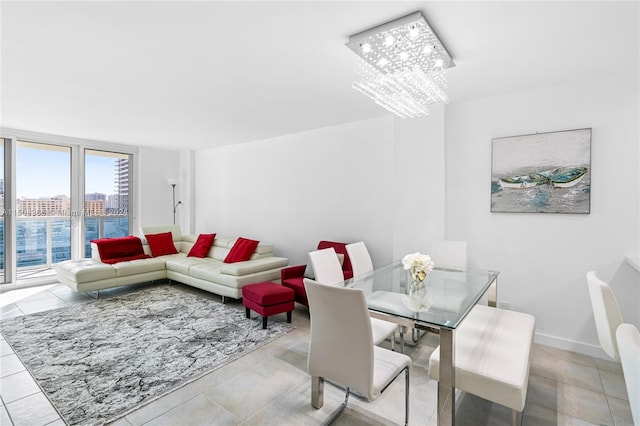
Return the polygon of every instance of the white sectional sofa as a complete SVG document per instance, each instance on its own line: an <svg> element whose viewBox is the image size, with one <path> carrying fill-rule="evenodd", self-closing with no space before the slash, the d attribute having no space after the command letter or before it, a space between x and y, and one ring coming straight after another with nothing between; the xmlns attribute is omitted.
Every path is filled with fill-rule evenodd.
<svg viewBox="0 0 640 426"><path fill-rule="evenodd" d="M249 260L233 263L223 263L225 258L237 239L216 236L213 245L205 258L186 257L199 235L182 235L179 226L145 227L143 231L146 235L170 231L178 254L173 254L108 264L101 261L96 244L92 243L92 259L72 260L58 263L55 267L59 281L78 292L93 291L120 286L164 279L170 279L226 297L237 299L242 298L242 287L247 284L266 281L276 281L280 279L280 270L288 264L288 259L274 256L272 246L259 243ZM143 245L145 253L150 254L149 245Z"/></svg>

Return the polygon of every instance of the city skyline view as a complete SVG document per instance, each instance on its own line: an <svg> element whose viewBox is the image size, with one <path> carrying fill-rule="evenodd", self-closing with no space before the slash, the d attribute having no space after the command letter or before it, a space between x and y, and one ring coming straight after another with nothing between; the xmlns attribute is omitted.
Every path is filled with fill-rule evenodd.
<svg viewBox="0 0 640 426"><path fill-rule="evenodd" d="M18 148L17 152L16 183L16 198L35 198L52 197L60 195L70 196L70 161L68 153L58 151L37 149L24 149ZM107 195L117 193L115 181L115 158L92 155L86 155L85 194L100 193ZM50 178L55 175L55 179Z"/></svg>

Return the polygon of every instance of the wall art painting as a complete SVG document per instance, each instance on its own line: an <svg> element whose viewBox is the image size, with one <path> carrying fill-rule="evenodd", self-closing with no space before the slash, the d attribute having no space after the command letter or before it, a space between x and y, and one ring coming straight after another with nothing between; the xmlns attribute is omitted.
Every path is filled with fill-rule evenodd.
<svg viewBox="0 0 640 426"><path fill-rule="evenodd" d="M591 152L591 128L498 138L493 139L492 144L491 212L589 214L590 210Z"/></svg>

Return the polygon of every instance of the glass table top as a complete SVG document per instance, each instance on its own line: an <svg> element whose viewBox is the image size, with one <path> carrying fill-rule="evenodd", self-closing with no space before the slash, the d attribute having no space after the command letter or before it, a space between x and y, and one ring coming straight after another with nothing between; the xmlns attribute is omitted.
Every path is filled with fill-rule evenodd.
<svg viewBox="0 0 640 426"><path fill-rule="evenodd" d="M342 285L364 289L369 310L409 320L417 324L455 329L471 309L487 291L498 275L496 271L446 269L437 267L432 270L425 281L426 300L423 293L410 291L411 281L408 271L404 270L401 263L399 261L345 281Z"/></svg>

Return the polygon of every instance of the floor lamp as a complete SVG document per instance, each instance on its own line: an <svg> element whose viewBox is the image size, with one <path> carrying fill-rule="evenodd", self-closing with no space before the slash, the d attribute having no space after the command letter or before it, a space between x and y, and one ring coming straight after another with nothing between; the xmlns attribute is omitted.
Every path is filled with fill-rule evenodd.
<svg viewBox="0 0 640 426"><path fill-rule="evenodd" d="M176 199L175 194L176 183L174 179L168 179L169 184L172 186L172 195L173 215L173 223L175 226L176 222L176 213L178 205L182 204L181 200L176 203Z"/></svg>

